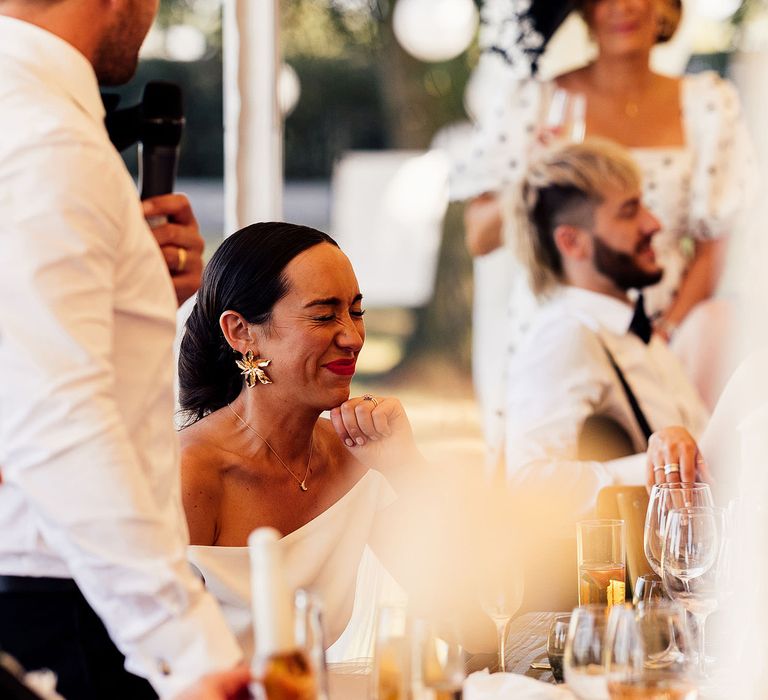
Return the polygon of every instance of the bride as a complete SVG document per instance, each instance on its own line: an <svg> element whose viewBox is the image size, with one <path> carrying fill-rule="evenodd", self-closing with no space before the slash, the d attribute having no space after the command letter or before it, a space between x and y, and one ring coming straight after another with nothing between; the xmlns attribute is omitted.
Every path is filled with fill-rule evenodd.
<svg viewBox="0 0 768 700"><path fill-rule="evenodd" d="M328 235L307 227L284 223L260 223L246 227L225 240L209 262L182 341L179 362L180 402L188 423L181 433L183 498L191 535L191 558L222 605L246 649L250 648L247 536L257 527L272 526L281 531L290 584L317 590L324 604L327 643L336 640L348 625L354 602L359 629L349 629L344 657L368 655L376 593L383 585L369 564L358 567L368 544L413 595L429 600L428 579L440 581L441 595L447 591L440 557L427 557L414 530L427 541L450 541L450 519L438 513L439 490L416 446L406 414L398 400L368 395L350 398L350 386L365 337L363 298L349 260ZM354 597L360 568L359 590L367 595L367 605Z"/></svg>

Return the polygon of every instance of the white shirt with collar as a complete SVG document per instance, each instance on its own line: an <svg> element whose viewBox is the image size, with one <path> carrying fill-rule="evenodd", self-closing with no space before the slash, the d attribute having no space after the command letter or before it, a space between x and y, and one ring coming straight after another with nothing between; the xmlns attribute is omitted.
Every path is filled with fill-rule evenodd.
<svg viewBox="0 0 768 700"><path fill-rule="evenodd" d="M162 697L173 695L206 672L235 665L241 654L215 603L192 574L186 559L188 535L180 498L179 451L173 421L175 296L161 253L144 220L134 185L103 126L104 113L93 68L81 53L55 35L22 21L0 16L0 390L0 575L73 577L127 658L127 669L149 678Z"/></svg>
<svg viewBox="0 0 768 700"><path fill-rule="evenodd" d="M613 484L645 484L645 454L610 462L576 461L579 436L586 419L594 415L612 418L626 430L638 453L645 451L645 440L619 379L608 359L603 343L610 351L632 389L653 431L672 425L683 425L695 436L700 434L708 419L708 413L677 359L662 340L654 336L648 345L628 330L634 311L631 305L610 296L570 286L562 286L541 308L518 350L512 355L509 366L506 409L506 467L509 480L528 486L541 485L543 497L554 483L577 517L590 517L599 488Z"/></svg>

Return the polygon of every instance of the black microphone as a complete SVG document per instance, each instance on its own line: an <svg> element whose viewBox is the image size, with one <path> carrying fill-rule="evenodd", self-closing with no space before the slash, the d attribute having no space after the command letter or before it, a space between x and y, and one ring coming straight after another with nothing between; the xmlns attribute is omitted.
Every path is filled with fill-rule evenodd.
<svg viewBox="0 0 768 700"><path fill-rule="evenodd" d="M179 153L179 146L185 121L183 114L182 94L179 86L173 83L162 81L151 81L145 86L141 106L141 124L139 150L139 184L141 200L172 192L176 176Z"/></svg>

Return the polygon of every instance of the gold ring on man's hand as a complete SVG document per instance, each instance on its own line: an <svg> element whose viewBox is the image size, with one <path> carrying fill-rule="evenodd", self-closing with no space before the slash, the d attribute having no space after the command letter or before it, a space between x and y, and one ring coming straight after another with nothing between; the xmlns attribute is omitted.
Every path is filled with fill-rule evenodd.
<svg viewBox="0 0 768 700"><path fill-rule="evenodd" d="M176 268L176 273L182 273L186 267L187 262L188 258L188 254L186 249L179 247L178 250L178 260Z"/></svg>

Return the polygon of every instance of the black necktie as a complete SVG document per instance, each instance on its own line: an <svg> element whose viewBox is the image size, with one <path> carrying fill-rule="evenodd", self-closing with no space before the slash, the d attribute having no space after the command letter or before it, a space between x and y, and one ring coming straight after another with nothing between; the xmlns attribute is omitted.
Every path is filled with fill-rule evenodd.
<svg viewBox="0 0 768 700"><path fill-rule="evenodd" d="M628 330L636 335L647 345L650 341L653 329L652 325L645 311L643 294L639 292L636 302L634 313Z"/></svg>

